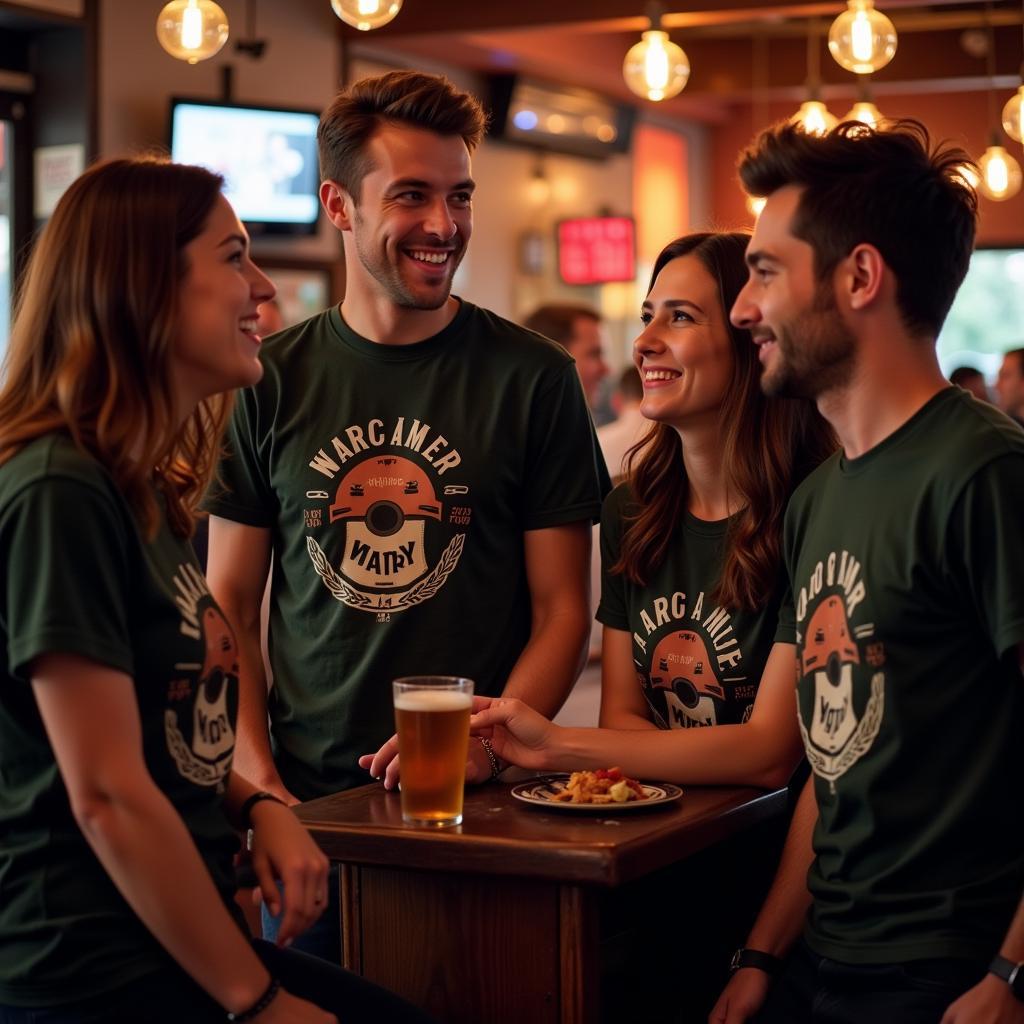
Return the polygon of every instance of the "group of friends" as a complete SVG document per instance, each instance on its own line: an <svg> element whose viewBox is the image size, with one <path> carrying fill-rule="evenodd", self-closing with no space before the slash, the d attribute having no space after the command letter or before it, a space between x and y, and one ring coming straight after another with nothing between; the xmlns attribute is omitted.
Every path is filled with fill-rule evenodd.
<svg viewBox="0 0 1024 1024"><path fill-rule="evenodd" d="M1024 432L1008 417L942 378L933 344L969 264L978 213L960 150L932 142L921 124L843 125L821 138L784 125L764 132L739 160L744 188L768 200L752 234L700 232L671 241L656 260L633 349L648 429L626 457L624 479L612 489L574 361L559 345L450 293L472 231L472 154L486 127L480 103L439 76L397 71L353 84L324 111L319 132L323 210L343 239L347 281L342 303L261 343L256 317L274 294L214 173L150 159L98 163L68 188L37 242L21 286L0 398L0 625L7 657L0 673L0 1023L427 1021L424 1013L340 968L337 883L290 806L376 778L392 789L401 776L388 684L398 675L467 675L477 684L466 784L486 784L510 764L533 770L618 766L629 775L692 784L786 785L806 758L776 876L708 1019L719 1024L890 1021L912 1024L1024 1023L1024 687L1021 646L1024 641ZM602 688L599 728L553 725L588 651L590 530L600 520ZM238 831L245 832L263 906L263 939L250 940L234 898ZM200 504L211 518L205 578L188 543Z"/></svg>

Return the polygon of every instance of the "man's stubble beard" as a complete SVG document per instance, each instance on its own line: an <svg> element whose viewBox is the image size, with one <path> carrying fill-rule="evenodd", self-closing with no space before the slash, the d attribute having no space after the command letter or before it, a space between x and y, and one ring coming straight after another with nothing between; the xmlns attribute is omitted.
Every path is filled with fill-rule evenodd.
<svg viewBox="0 0 1024 1024"><path fill-rule="evenodd" d="M385 291L397 308L415 310L435 310L444 306L450 296L453 277L465 253L465 247L462 243L449 257L450 267L445 285L427 298L418 297L406 284L399 269L389 258L386 247L379 254L364 244L360 233L361 221L357 210L353 235L357 255L361 264L367 272Z"/></svg>
<svg viewBox="0 0 1024 1024"><path fill-rule="evenodd" d="M823 393L845 387L851 379L856 351L856 338L842 322L830 283L824 282L817 287L811 306L803 313L794 318L794 326L780 327L776 335L777 350L775 364L771 371L763 370L761 384L764 394L774 397L816 399Z"/></svg>

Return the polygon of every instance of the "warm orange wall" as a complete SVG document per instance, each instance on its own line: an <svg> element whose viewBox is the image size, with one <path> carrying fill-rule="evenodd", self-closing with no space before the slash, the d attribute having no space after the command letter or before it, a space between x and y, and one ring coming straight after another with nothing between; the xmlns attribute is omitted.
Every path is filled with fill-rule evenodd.
<svg viewBox="0 0 1024 1024"><path fill-rule="evenodd" d="M962 146L977 160L989 143L989 121L987 96L983 91L923 96L887 96L880 93L874 101L887 117L915 117L924 122L933 137L950 139ZM753 128L750 106L739 107L730 123L712 129L712 206L716 228L750 226L752 222L735 174L737 155L751 140ZM1012 199L997 203L981 198L978 245L1007 244L1024 245L1024 190ZM795 111L795 105L773 106L768 111L768 117L781 119ZM852 104L852 99L828 102L829 109L840 117ZM1007 150L1024 165L1024 153L1020 144L1004 139ZM1009 91L997 92L997 116L1003 102L1013 94Z"/></svg>
<svg viewBox="0 0 1024 1024"><path fill-rule="evenodd" d="M638 260L642 268L651 266L667 240L683 234L689 227L689 207L686 140L679 133L641 122L636 128L633 138L633 200L637 229Z"/></svg>

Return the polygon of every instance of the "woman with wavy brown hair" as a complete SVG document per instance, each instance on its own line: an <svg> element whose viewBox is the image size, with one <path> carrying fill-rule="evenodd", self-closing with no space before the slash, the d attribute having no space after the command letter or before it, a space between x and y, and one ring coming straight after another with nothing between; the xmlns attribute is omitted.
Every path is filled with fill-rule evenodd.
<svg viewBox="0 0 1024 1024"><path fill-rule="evenodd" d="M327 886L327 862L290 810L231 771L239 662L233 632L210 596L189 544L195 501L208 483L228 402L223 392L260 380L257 305L273 297L274 287L250 260L246 233L221 193L222 179L202 169L143 159L97 164L69 187L36 244L20 290L0 397L0 640L7 656L0 670L0 1023L80 1024L243 1020L319 1024L337 1020L425 1020L395 998L345 973L267 944L251 944L233 899L238 829L251 829L253 866L265 898L285 910L284 943L320 916Z"/></svg>
<svg viewBox="0 0 1024 1024"><path fill-rule="evenodd" d="M791 610L785 609L781 551L783 514L790 494L806 473L835 449L833 434L809 402L764 397L759 386L759 359L749 334L730 325L728 313L747 277L744 255L749 236L739 233L698 233L671 242L657 258L641 315L643 330L634 343L634 360L645 388L641 410L654 426L629 455L626 480L606 498L601 521L602 593L597 618L604 624L600 728L560 728L515 700L478 700L473 731L490 737L497 755L525 768L574 770L616 765L632 776L698 784L783 785L802 755L793 695L795 664Z"/></svg>

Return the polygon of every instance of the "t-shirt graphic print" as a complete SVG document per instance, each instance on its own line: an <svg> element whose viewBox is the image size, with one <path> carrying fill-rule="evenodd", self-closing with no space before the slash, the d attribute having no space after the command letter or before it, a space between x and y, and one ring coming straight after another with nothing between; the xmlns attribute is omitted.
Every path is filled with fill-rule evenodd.
<svg viewBox="0 0 1024 1024"><path fill-rule="evenodd" d="M800 684L803 697L798 704L800 726L809 763L817 775L827 781L834 793L835 781L870 750L880 730L885 706L884 644L874 638L875 624L861 621L858 612L866 593L860 562L846 551L833 551L814 565L809 580L796 596Z"/></svg>
<svg viewBox="0 0 1024 1024"><path fill-rule="evenodd" d="M390 424L376 417L364 425L349 426L313 455L308 466L330 483L325 489L312 481L304 510L307 550L314 569L333 598L355 609L388 614L408 609L436 595L459 564L471 515L466 483L443 483L440 478L461 464L461 456L445 437L417 419L399 416Z"/></svg>

